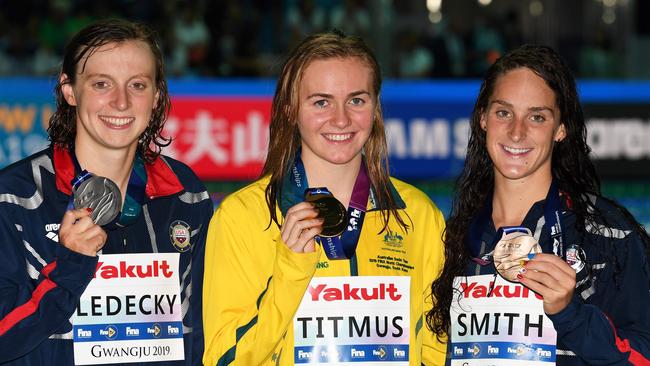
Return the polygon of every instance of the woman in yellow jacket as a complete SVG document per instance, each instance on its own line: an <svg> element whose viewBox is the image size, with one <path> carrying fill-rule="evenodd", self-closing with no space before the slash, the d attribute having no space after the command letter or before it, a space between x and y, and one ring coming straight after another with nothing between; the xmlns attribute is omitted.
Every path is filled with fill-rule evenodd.
<svg viewBox="0 0 650 366"><path fill-rule="evenodd" d="M439 343L426 328L423 316L433 305L427 302L430 284L441 270L443 258L442 234L444 219L437 207L419 190L388 175L386 142L379 98L381 83L380 68L374 56L361 39L334 32L310 36L291 52L279 77L272 108L269 151L261 179L226 198L212 219L207 240L204 287L205 365L288 365L308 363L353 364L432 365L444 363L445 345Z"/></svg>

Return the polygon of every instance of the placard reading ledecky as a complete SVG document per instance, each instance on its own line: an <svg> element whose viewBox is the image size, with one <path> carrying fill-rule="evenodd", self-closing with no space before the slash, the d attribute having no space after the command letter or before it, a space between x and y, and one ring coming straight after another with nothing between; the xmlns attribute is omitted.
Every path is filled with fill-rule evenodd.
<svg viewBox="0 0 650 366"><path fill-rule="evenodd" d="M478 276L456 277L454 287L462 293L460 303L455 296L450 311L452 324L451 329L451 342L448 350L451 354L451 366L467 365L467 361L473 366L501 365L506 366L522 365L531 366L540 366L555 365L556 355L556 341L557 335L551 321L544 313L542 300L532 291L520 284L509 282L502 278L491 275L482 275Z"/></svg>
<svg viewBox="0 0 650 366"><path fill-rule="evenodd" d="M322 277L312 278L294 319L294 364L375 365L390 361L390 365L409 365L410 309L410 277L392 276L360 276L356 277Z"/></svg>
<svg viewBox="0 0 650 366"><path fill-rule="evenodd" d="M161 361L166 360L182 360L184 356L183 334L178 267L179 253L141 253L137 254L116 254L100 255L95 276L81 297L73 319L75 365Z"/></svg>

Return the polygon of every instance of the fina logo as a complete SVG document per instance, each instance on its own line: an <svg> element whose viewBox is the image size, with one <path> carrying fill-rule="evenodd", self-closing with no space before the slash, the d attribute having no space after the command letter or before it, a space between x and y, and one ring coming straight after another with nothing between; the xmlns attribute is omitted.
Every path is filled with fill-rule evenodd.
<svg viewBox="0 0 650 366"><path fill-rule="evenodd" d="M487 348L487 353L490 355L498 355L499 353L499 349L498 347L494 347L490 345L488 345Z"/></svg>
<svg viewBox="0 0 650 366"><path fill-rule="evenodd" d="M108 339L112 340L116 338L118 333L117 328L113 325L108 325L104 330L100 330L99 333L104 336Z"/></svg>
<svg viewBox="0 0 650 366"><path fill-rule="evenodd" d="M403 350L397 348L394 348L394 350L393 354L394 358L398 359L402 359L406 358L406 352L407 351Z"/></svg>
<svg viewBox="0 0 650 366"><path fill-rule="evenodd" d="M462 356L464 353L464 349L460 347L454 346L454 348L453 352L455 356Z"/></svg>
<svg viewBox="0 0 650 366"><path fill-rule="evenodd" d="M365 358L365 351L363 350L358 350L354 348L351 348L350 354L352 359L357 358Z"/></svg>
<svg viewBox="0 0 650 366"><path fill-rule="evenodd" d="M516 352L517 356L522 356L529 352L530 348L524 345L519 345Z"/></svg>
<svg viewBox="0 0 650 366"><path fill-rule="evenodd" d="M387 352L385 347L383 346L379 346L378 349L374 350L373 351L373 355L377 357L378 357L379 360L385 360L387 356Z"/></svg>
<svg viewBox="0 0 650 366"><path fill-rule="evenodd" d="M92 330L84 330L84 329L80 327L78 328L77 329L77 338L83 339L92 337Z"/></svg>
<svg viewBox="0 0 650 366"><path fill-rule="evenodd" d="M153 335L154 338L159 338L161 334L161 331L162 329L160 325L156 323L154 323L151 328L147 328L147 333Z"/></svg>
<svg viewBox="0 0 650 366"><path fill-rule="evenodd" d="M516 357L520 358L527 355L531 353L532 349L532 348L526 345L522 344L517 344L516 346L507 348L507 353L516 355Z"/></svg>
<svg viewBox="0 0 650 366"><path fill-rule="evenodd" d="M468 351L473 357L477 357L481 352L481 348L476 344L474 344L472 348L468 349Z"/></svg>

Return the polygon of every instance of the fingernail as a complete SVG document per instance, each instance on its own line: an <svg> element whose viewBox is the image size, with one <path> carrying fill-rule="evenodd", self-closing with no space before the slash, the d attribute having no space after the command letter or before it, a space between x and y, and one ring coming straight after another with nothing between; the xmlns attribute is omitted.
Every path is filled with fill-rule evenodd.
<svg viewBox="0 0 650 366"><path fill-rule="evenodd" d="M93 209L89 207L85 209L87 210L86 211L90 213L91 211L92 213Z"/></svg>
<svg viewBox="0 0 650 366"><path fill-rule="evenodd" d="M529 253L527 256L529 260L534 259L536 255L536 253Z"/></svg>

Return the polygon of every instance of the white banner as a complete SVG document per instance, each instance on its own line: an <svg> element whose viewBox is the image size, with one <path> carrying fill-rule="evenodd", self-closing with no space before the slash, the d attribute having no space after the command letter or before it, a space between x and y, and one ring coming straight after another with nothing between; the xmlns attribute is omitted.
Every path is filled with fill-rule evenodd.
<svg viewBox="0 0 650 366"><path fill-rule="evenodd" d="M184 359L184 351L179 279L178 269L179 253L141 253L139 254L118 254L100 255L95 276L83 294L73 318L74 346L75 364L79 365L180 360Z"/></svg>
<svg viewBox="0 0 650 366"><path fill-rule="evenodd" d="M294 319L294 364L366 365L380 365L388 362L392 365L408 365L409 357L410 315L410 277L390 276L360 276L356 277L317 277L312 279Z"/></svg>
<svg viewBox="0 0 650 366"><path fill-rule="evenodd" d="M555 364L557 336L550 319L544 314L542 302L538 295L520 284L507 281L500 276L488 275L457 277L453 286L462 292L462 298L459 303L455 296L450 311L452 321L450 350L452 359L451 366L460 366L469 364L475 366L501 365L506 366L522 365L533 366L546 366Z"/></svg>

